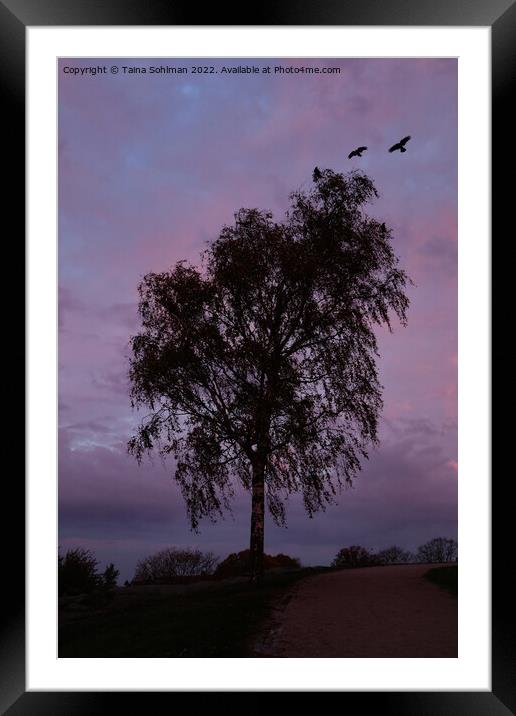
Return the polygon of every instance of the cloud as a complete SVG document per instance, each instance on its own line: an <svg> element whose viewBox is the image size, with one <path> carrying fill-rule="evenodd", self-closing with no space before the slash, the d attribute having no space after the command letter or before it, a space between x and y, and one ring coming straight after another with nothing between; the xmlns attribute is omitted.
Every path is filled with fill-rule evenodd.
<svg viewBox="0 0 516 716"><path fill-rule="evenodd" d="M380 446L363 465L363 469L352 488L343 490L336 505L332 505L311 519L306 516L299 496L293 495L287 501L287 528L278 528L267 518L266 547L268 551L293 553L307 563L328 563L341 546L358 543L377 550L394 542L411 550L436 535L456 536L457 505L456 446L450 424L437 425L427 420L402 419L387 426ZM111 448L75 443L75 431L79 426L61 431L59 458L60 485L59 498L60 541L89 544L94 539L111 546L111 556L105 558L116 563L121 548L127 565L131 562L128 545L133 545L132 558L156 545L193 544L207 550L215 550L222 557L247 546L249 523L249 495L237 488L232 515L214 525L207 521L201 524L200 534L190 533L183 500L173 476L173 464L163 464L158 458L139 467L120 444Z"/></svg>

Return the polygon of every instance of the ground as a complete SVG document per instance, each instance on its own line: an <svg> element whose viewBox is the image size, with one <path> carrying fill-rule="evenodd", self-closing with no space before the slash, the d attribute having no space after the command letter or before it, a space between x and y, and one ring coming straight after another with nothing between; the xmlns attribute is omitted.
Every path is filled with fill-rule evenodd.
<svg viewBox="0 0 516 716"><path fill-rule="evenodd" d="M248 657L254 637L271 611L289 592L293 584L320 570L306 568L268 574L258 590L244 577L214 581L200 582L188 585L138 586L118 588L107 594L102 593L59 598L59 657L160 657L164 658L189 657Z"/></svg>
<svg viewBox="0 0 516 716"><path fill-rule="evenodd" d="M59 657L301 657L457 657L457 599L446 590L450 585L450 570L435 570L440 586L425 577L432 565L407 565L343 570L312 568L269 573L258 590L245 577L187 585L119 588L110 593L61 598L59 608Z"/></svg>
<svg viewBox="0 0 516 716"><path fill-rule="evenodd" d="M310 577L294 585L287 598L277 605L254 646L254 657L376 657L380 658L399 657L457 657L457 600L447 592L424 577L431 565L402 565L334 571Z"/></svg>

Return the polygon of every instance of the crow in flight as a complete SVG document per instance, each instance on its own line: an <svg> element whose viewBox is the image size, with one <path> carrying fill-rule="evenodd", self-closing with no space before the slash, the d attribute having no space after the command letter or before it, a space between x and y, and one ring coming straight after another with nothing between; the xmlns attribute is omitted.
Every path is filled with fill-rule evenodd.
<svg viewBox="0 0 516 716"><path fill-rule="evenodd" d="M322 174L319 168L316 166L313 171L313 173L312 177L314 182L318 181L322 176Z"/></svg>
<svg viewBox="0 0 516 716"><path fill-rule="evenodd" d="M388 151L392 153L393 152L397 150L401 152L405 152L407 151L405 147L406 143L410 140L411 136L406 136L397 143L390 147Z"/></svg>
<svg viewBox="0 0 516 716"><path fill-rule="evenodd" d="M361 157L363 151L367 150L367 146L361 146L354 150L348 155L348 159L350 159L355 156Z"/></svg>

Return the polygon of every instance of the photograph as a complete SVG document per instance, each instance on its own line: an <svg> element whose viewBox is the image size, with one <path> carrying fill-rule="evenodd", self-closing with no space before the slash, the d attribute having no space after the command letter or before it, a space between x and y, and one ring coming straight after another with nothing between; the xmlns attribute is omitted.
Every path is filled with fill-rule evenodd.
<svg viewBox="0 0 516 716"><path fill-rule="evenodd" d="M61 57L57 58L58 425L58 658L69 658L458 658L458 57Z"/></svg>

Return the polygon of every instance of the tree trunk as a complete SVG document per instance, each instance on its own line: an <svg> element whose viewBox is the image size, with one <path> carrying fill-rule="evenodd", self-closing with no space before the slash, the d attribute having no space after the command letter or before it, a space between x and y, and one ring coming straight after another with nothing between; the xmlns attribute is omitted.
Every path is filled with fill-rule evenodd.
<svg viewBox="0 0 516 716"><path fill-rule="evenodd" d="M263 575L264 533L264 467L262 463L258 463L253 466L252 489L251 533L250 536L250 570L252 583L259 583Z"/></svg>

